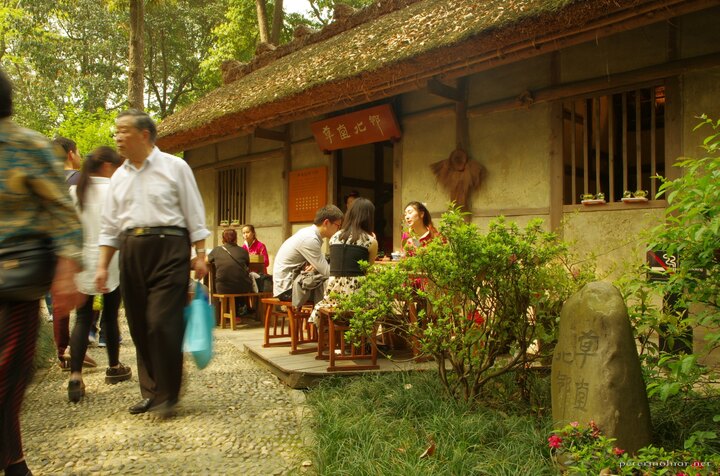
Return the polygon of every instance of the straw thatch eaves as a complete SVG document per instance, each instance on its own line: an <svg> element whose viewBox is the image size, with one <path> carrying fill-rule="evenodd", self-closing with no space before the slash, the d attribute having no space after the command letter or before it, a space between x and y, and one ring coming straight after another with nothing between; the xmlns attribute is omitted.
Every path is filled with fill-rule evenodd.
<svg viewBox="0 0 720 476"><path fill-rule="evenodd" d="M303 35L291 43L259 56L247 65L235 65L239 79L224 85L160 123L158 146L173 152L251 132L258 127L271 127L420 88L431 78L451 78L485 70L510 62L546 53L566 46L708 7L713 0L381 0L318 32Z"/></svg>

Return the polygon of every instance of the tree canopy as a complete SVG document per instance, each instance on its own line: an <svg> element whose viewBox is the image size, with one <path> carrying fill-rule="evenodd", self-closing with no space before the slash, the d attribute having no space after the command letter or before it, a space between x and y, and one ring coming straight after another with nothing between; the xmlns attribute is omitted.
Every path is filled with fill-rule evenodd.
<svg viewBox="0 0 720 476"><path fill-rule="evenodd" d="M12 80L15 90L15 121L50 136L61 134L70 136L80 144L82 154L91 148L111 142L110 131L115 114L129 105L128 90L130 71L130 0L0 0L0 64ZM292 40L292 30L300 23L319 29L330 20L335 0L310 0L311 8L307 18L295 13L275 15L275 6L282 8L282 0L144 0L143 48L144 109L159 121L220 85L220 64L227 59L250 61L260 40L258 6L262 3L269 40L278 44ZM346 0L342 2L358 7L370 4L371 0Z"/></svg>

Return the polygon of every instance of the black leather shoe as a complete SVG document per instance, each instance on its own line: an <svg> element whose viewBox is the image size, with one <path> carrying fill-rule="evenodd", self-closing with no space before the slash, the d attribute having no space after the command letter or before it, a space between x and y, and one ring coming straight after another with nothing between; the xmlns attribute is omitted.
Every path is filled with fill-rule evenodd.
<svg viewBox="0 0 720 476"><path fill-rule="evenodd" d="M141 400L141 401L134 405L129 408L129 414L139 414L144 413L148 411L152 405L152 399L146 398Z"/></svg>
<svg viewBox="0 0 720 476"><path fill-rule="evenodd" d="M155 414L160 418L165 419L172 417L176 414L176 406L178 401L175 397L174 399L170 399L160 404L151 407L148 411L149 411Z"/></svg>

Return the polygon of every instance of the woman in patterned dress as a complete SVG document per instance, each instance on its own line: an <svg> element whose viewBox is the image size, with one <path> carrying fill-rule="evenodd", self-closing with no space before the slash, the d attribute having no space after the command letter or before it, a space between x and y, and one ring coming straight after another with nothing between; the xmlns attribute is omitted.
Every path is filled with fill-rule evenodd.
<svg viewBox="0 0 720 476"><path fill-rule="evenodd" d="M348 211L340 230L331 237L329 242L330 256L330 274L323 299L315 305L309 320L315 323L319 309L324 308L331 308L336 305L336 301L330 297L332 293L345 294L351 294L358 288L359 284L365 273L360 268L359 261L373 263L377 255L378 243L374 235L374 224L375 206L367 199L358 197Z"/></svg>

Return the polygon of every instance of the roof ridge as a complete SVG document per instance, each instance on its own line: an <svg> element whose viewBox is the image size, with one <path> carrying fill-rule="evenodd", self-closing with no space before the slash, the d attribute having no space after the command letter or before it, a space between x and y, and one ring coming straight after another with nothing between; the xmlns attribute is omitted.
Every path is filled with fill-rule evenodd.
<svg viewBox="0 0 720 476"><path fill-rule="evenodd" d="M337 4L333 21L319 30L294 37L292 41L278 46L270 45L258 48L261 52L257 53L250 62L245 63L232 59L224 61L221 67L223 84L229 84L252 72L262 68L281 58L315 43L321 42L358 26L372 21L384 15L392 13L408 6L426 0L376 0L375 2L363 8L356 10L348 16L338 14L338 5L347 8L345 4Z"/></svg>

